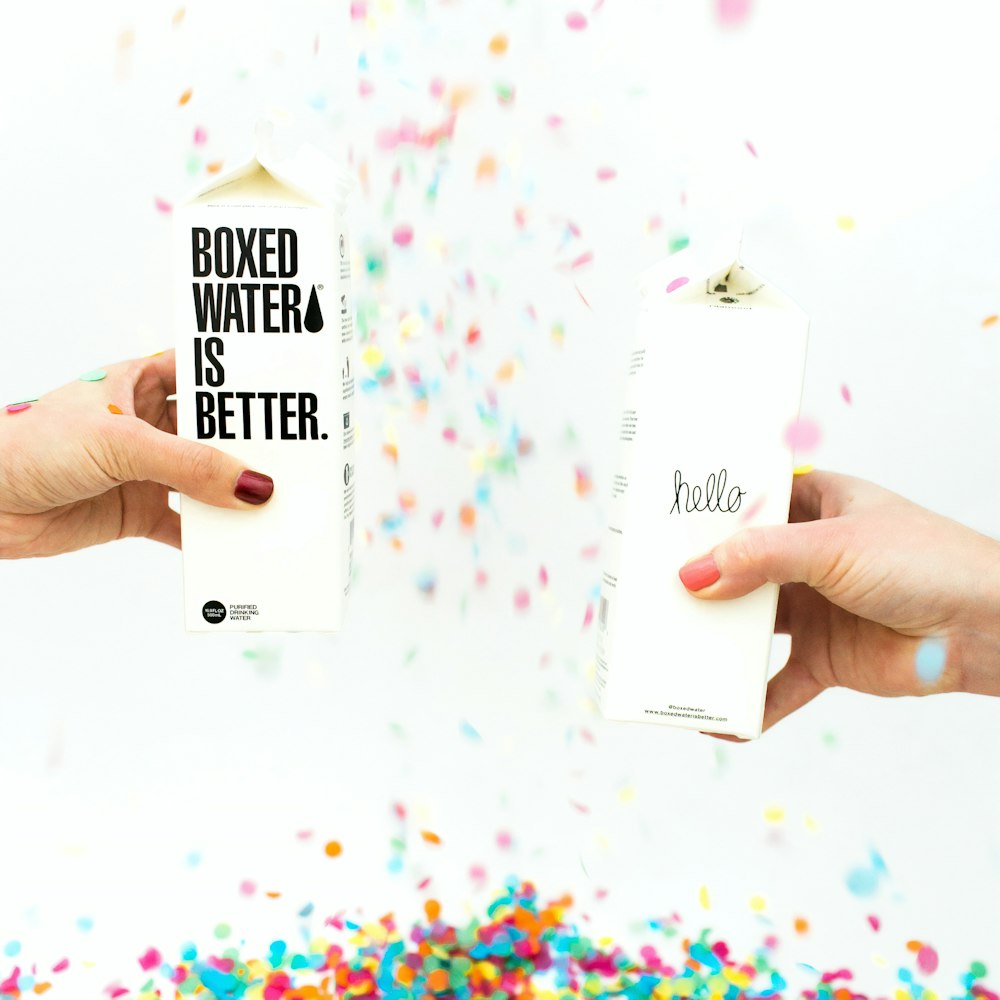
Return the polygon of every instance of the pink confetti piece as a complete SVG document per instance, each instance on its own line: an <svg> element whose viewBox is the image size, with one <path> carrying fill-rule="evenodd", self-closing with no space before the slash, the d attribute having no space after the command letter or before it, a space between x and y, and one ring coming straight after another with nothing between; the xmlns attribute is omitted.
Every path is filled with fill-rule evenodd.
<svg viewBox="0 0 1000 1000"><path fill-rule="evenodd" d="M172 211L172 204L156 196L154 203L157 211L164 214L170 214Z"/></svg>
<svg viewBox="0 0 1000 1000"><path fill-rule="evenodd" d="M507 850L511 848L513 840L512 839L512 835L506 831L499 831L496 836L497 846L503 850Z"/></svg>
<svg viewBox="0 0 1000 1000"><path fill-rule="evenodd" d="M758 154L753 144L750 140L746 140L745 145L749 152L756 158L758 158Z"/></svg>
<svg viewBox="0 0 1000 1000"><path fill-rule="evenodd" d="M199 146L203 145L207 140L207 132L203 127L199 126L195 128L193 138L194 145Z"/></svg>
<svg viewBox="0 0 1000 1000"><path fill-rule="evenodd" d="M350 6L350 16L352 20L363 20L367 15L367 4L362 0L353 0Z"/></svg>
<svg viewBox="0 0 1000 1000"><path fill-rule="evenodd" d="M852 402L852 396L850 390L846 384L842 384L840 388L840 392L843 399L849 406Z"/></svg>
<svg viewBox="0 0 1000 1000"><path fill-rule="evenodd" d="M6 412L12 414L22 412L32 407L30 402L22 402L22 403L12 404L8 404L6 407Z"/></svg>
<svg viewBox="0 0 1000 1000"><path fill-rule="evenodd" d="M596 172L597 179L600 181L606 181L611 180L617 177L617 171L614 167L605 166L599 168Z"/></svg>
<svg viewBox="0 0 1000 1000"><path fill-rule="evenodd" d="M814 449L819 443L821 437L820 428L816 422L805 418L800 418L789 425L785 432L784 441L792 449L798 451L808 451Z"/></svg>
<svg viewBox="0 0 1000 1000"><path fill-rule="evenodd" d="M245 880L240 883L239 890L240 894L246 896L252 896L256 890L256 884L251 880Z"/></svg>
<svg viewBox="0 0 1000 1000"><path fill-rule="evenodd" d="M582 814L590 814L590 807L584 804L571 800L570 799L570 804L574 809Z"/></svg>
<svg viewBox="0 0 1000 1000"><path fill-rule="evenodd" d="M297 832L296 836L300 840L306 841L312 838L314 831L310 830L302 830Z"/></svg>
<svg viewBox="0 0 1000 1000"><path fill-rule="evenodd" d="M539 583L542 588L544 588L548 585L549 579L547 571L544 565L539 567Z"/></svg>
<svg viewBox="0 0 1000 1000"><path fill-rule="evenodd" d="M475 882L483 882L487 877L487 872L484 866L479 864L475 864L470 867L469 872L470 879Z"/></svg>
<svg viewBox="0 0 1000 1000"><path fill-rule="evenodd" d="M411 244L413 237L413 230L411 226L407 224L399 224L394 228L392 236L394 243L401 247L406 247Z"/></svg>
<svg viewBox="0 0 1000 1000"><path fill-rule="evenodd" d="M545 119L547 127L554 129L561 127L565 120L559 115L555 114L551 114Z"/></svg>
<svg viewBox="0 0 1000 1000"><path fill-rule="evenodd" d="M477 569L474 577L476 586L482 588L488 583L488 574L482 569Z"/></svg>
<svg viewBox="0 0 1000 1000"><path fill-rule="evenodd" d="M750 6L749 0L717 0L716 13L720 23L727 26L734 26L742 23L746 18L749 12Z"/></svg>
<svg viewBox="0 0 1000 1000"><path fill-rule="evenodd" d="M138 961L143 971L148 971L151 969L159 967L162 963L162 958L160 952L154 948L149 948L146 953L139 957Z"/></svg>
<svg viewBox="0 0 1000 1000"><path fill-rule="evenodd" d="M570 268L575 270L592 262L594 258L594 253L589 251L580 255L571 262Z"/></svg>
<svg viewBox="0 0 1000 1000"><path fill-rule="evenodd" d="M445 93L445 81L439 77L435 77L430 82L429 91L432 97L438 99Z"/></svg>
<svg viewBox="0 0 1000 1000"><path fill-rule="evenodd" d="M431 516L431 521L434 528L438 529L443 521L444 513L443 509L440 509L433 512Z"/></svg>
<svg viewBox="0 0 1000 1000"><path fill-rule="evenodd" d="M917 965L921 972L928 974L932 974L937 970L939 961L937 953L935 949L928 945L924 945L918 950L916 961Z"/></svg>
<svg viewBox="0 0 1000 1000"><path fill-rule="evenodd" d="M600 549L599 543L595 543L591 545L583 547L580 552L581 557L585 559L592 559L596 557Z"/></svg>
<svg viewBox="0 0 1000 1000"><path fill-rule="evenodd" d="M592 603L588 603L586 607L585 613L582 625L583 630L587 628L592 624L594 616L594 608Z"/></svg>
<svg viewBox="0 0 1000 1000"><path fill-rule="evenodd" d="M566 25L571 30L578 31L586 29L588 23L585 15L577 11L567 13L565 20Z"/></svg>
<svg viewBox="0 0 1000 1000"><path fill-rule="evenodd" d="M65 957L52 967L52 973L59 973L66 970L69 966L69 960Z"/></svg>
<svg viewBox="0 0 1000 1000"><path fill-rule="evenodd" d="M374 87L370 80L364 79L359 82L358 92L360 97L364 98L370 96L374 91Z"/></svg>
<svg viewBox="0 0 1000 1000"><path fill-rule="evenodd" d="M442 432L442 438L450 443L455 443L457 439L457 433L454 428L445 428Z"/></svg>
<svg viewBox="0 0 1000 1000"><path fill-rule="evenodd" d="M746 523L752 520L761 510L766 500L763 496L755 499L742 514L740 518L740 523Z"/></svg>
<svg viewBox="0 0 1000 1000"><path fill-rule="evenodd" d="M673 279L666 287L666 292L670 293L683 286L689 283L689 278L684 276Z"/></svg>
<svg viewBox="0 0 1000 1000"><path fill-rule="evenodd" d="M579 286L574 284L574 287L580 299L583 303L588 309L592 309L591 305L579 287Z"/></svg>
<svg viewBox="0 0 1000 1000"><path fill-rule="evenodd" d="M513 601L515 609L520 611L527 610L530 606L530 594L528 590L522 587L515 590Z"/></svg>
<svg viewBox="0 0 1000 1000"><path fill-rule="evenodd" d="M880 918L875 915L868 915L867 920L872 929L877 932L880 930L881 925Z"/></svg>
<svg viewBox="0 0 1000 1000"><path fill-rule="evenodd" d="M417 888L419 890L423 890L429 887L431 881L431 877L426 877L419 882L418 881Z"/></svg>

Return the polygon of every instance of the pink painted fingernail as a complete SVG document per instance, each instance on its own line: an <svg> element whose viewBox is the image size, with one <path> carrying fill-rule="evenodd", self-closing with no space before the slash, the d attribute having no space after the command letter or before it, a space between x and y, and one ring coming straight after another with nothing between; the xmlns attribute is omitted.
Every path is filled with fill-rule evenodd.
<svg viewBox="0 0 1000 1000"><path fill-rule="evenodd" d="M679 574L681 581L689 591L698 591L716 582L721 575L713 556L709 555L690 562L680 569Z"/></svg>
<svg viewBox="0 0 1000 1000"><path fill-rule="evenodd" d="M244 470L238 478L234 492L236 497L246 502L256 505L264 504L271 496L274 488L273 480L269 476L249 470Z"/></svg>

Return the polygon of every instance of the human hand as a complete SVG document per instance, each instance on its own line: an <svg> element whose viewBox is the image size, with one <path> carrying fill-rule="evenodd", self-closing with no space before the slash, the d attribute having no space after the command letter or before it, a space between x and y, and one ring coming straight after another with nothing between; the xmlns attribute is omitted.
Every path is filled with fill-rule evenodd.
<svg viewBox="0 0 1000 1000"><path fill-rule="evenodd" d="M0 408L0 558L49 556L129 536L147 537L180 548L180 516L167 505L168 490L175 490L214 506L247 510L268 500L274 483L265 475L245 469L239 460L205 444L177 437L176 401L170 398L176 391L174 350L153 356L113 364L43 395L29 406Z"/></svg>
<svg viewBox="0 0 1000 1000"><path fill-rule="evenodd" d="M1000 543L864 480L828 472L814 471L794 478L788 525L746 528L680 570L681 581L698 599L729 599L745 595L768 581L781 584L774 631L791 636L791 658L768 684L763 725L765 731L827 688L840 686L883 697L957 691L1000 695ZM942 670L917 670L917 650L930 639L944 647Z"/></svg>

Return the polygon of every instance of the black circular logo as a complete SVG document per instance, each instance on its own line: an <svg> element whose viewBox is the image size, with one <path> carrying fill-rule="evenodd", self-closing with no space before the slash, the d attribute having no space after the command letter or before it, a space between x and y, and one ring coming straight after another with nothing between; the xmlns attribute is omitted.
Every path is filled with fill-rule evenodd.
<svg viewBox="0 0 1000 1000"><path fill-rule="evenodd" d="M217 601L210 601L205 603L202 610L203 616L208 623L215 624L221 623L226 618L226 609L224 605Z"/></svg>

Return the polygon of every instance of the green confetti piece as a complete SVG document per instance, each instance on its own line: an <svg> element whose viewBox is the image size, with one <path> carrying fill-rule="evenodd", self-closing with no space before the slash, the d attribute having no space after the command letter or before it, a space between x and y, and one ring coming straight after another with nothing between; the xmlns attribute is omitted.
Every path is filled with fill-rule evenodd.
<svg viewBox="0 0 1000 1000"><path fill-rule="evenodd" d="M101 369L96 369L85 373L80 376L79 380L87 382L97 382L107 378L107 372Z"/></svg>

